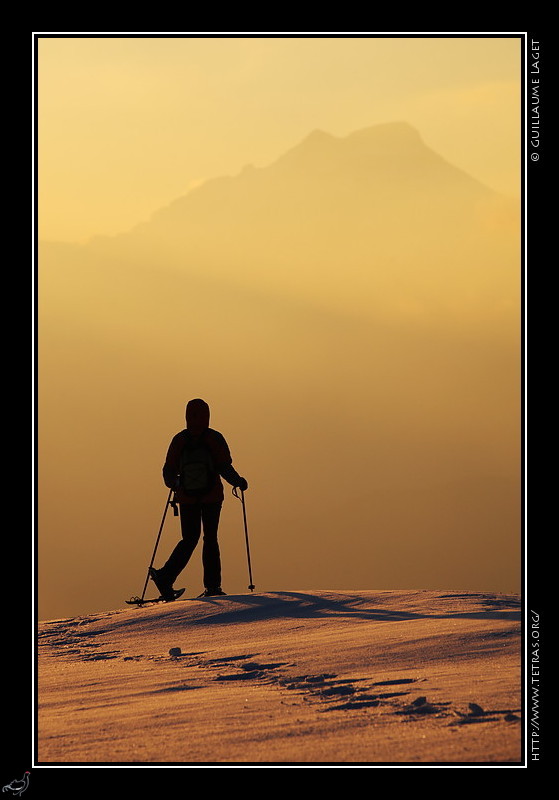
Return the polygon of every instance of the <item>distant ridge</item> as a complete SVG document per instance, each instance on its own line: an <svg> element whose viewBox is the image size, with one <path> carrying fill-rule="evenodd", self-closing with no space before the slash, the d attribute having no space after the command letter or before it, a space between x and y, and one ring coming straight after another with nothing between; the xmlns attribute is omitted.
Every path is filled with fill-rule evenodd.
<svg viewBox="0 0 559 800"><path fill-rule="evenodd" d="M168 234L169 228L180 224L181 229L192 219L197 225L206 217L204 226L219 227L222 213L238 217L254 216L259 222L263 210L272 205L289 214L294 200L297 207L302 202L307 207L336 204L336 196L341 199L336 211L343 219L350 191L362 208L370 206L383 217L383 204L395 202L405 207L411 197L413 201L418 191L423 192L422 203L434 205L433 214L446 214L456 202L463 214L466 206L500 197L494 191L459 168L451 164L426 145L418 130L404 120L377 124L338 137L319 129L313 131L267 166L257 168L248 163L237 175L211 178L154 212L149 219L120 234L93 237L90 243L105 246L111 241L122 240L139 235L143 238L163 226Z"/></svg>
<svg viewBox="0 0 559 800"><path fill-rule="evenodd" d="M357 217L368 208L381 218L394 213L394 206L404 211L410 203L417 203L417 194L421 192L422 216L469 215L475 204L497 196L492 190L443 158L425 144L418 131L407 122L391 122L368 127L339 138L320 130L315 130L268 166L257 168L248 165L235 176L224 176L209 180L155 213L149 221L138 227L146 234L150 226L188 225L189 221L214 229L224 223L228 230L232 225L262 224L267 210L273 215L285 215L288 223L294 216L300 222L300 215L308 211L314 220L323 210L329 218L333 212L344 225L345 216L356 217L349 205L358 204Z"/></svg>
<svg viewBox="0 0 559 800"><path fill-rule="evenodd" d="M514 222L505 199L427 147L418 131L404 120L366 127L339 138L317 129L266 167L245 167L236 175L210 179L154 213L150 219L115 237L97 237L78 248L87 258L118 274L127 269L171 270L210 281L240 282L260 291L279 291L297 298L305 295L339 305L388 307L399 303L403 290L408 301L455 307L456 299L447 283L449 275L460 275L474 306L484 297L493 305L496 291L517 255ZM69 249L46 244L42 256L61 262L75 260Z"/></svg>

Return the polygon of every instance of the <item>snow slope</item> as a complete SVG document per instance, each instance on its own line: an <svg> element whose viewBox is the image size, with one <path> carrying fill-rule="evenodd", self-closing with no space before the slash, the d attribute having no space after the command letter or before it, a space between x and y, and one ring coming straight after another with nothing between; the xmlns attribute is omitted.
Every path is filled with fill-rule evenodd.
<svg viewBox="0 0 559 800"><path fill-rule="evenodd" d="M265 765L518 764L522 761L520 600L517 596L451 591L276 591L135 607L127 606L115 611L39 623L37 766L90 764ZM180 655L169 655L171 648L180 648Z"/></svg>

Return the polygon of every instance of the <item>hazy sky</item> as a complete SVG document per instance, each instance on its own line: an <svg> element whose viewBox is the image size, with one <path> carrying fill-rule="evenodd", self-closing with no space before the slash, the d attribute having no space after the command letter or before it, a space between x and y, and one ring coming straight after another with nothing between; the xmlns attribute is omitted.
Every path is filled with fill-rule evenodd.
<svg viewBox="0 0 559 800"><path fill-rule="evenodd" d="M114 234L128 229L206 178L237 174L244 165L266 166L317 127L339 137L378 123L403 119L417 127L427 144L443 156L498 191L518 197L520 168L520 123L519 112L521 44L520 38L446 37L439 38L291 37L221 38L154 37L78 38L41 38L38 43L39 235L52 240L77 241L98 234Z"/></svg>
<svg viewBox="0 0 559 800"><path fill-rule="evenodd" d="M41 619L114 608L141 589L166 495L160 472L169 440L184 424L184 405L192 397L204 397L212 408L212 426L227 435L237 469L249 479L249 514L257 589L454 589L517 592L520 585L520 308L520 190L521 40L517 38L327 38L173 38L40 38L38 42L38 224L41 243L39 258L39 548ZM221 531L226 592L247 591L240 504L226 492ZM238 175L246 164L266 168L318 128L337 138L316 136L273 169L246 170L238 180L216 181L167 207L206 179ZM180 582L191 594L201 591L199 551ZM171 516L160 551L163 559L179 534ZM153 221L127 237L86 240L128 231L163 208ZM383 127L397 144L377 138L380 123L408 122ZM468 175L507 197L494 197Z"/></svg>

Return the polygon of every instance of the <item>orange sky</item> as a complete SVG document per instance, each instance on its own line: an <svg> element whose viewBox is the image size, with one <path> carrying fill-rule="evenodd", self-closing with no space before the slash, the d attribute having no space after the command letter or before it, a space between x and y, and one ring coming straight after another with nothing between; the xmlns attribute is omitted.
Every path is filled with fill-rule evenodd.
<svg viewBox="0 0 559 800"><path fill-rule="evenodd" d="M236 174L247 164L264 167L317 127L339 137L369 125L403 119L419 128L428 144L450 161L498 191L513 196L520 196L520 39L510 38L396 38L357 37L161 38L39 38L38 46L39 198L41 205L39 228L41 238L78 241L93 235L118 233L142 221L200 181L215 176Z"/></svg>
<svg viewBox="0 0 559 800"><path fill-rule="evenodd" d="M39 263L39 565L41 619L119 607L127 596L141 592L167 493L160 476L167 443L184 424L184 406L191 397L205 397L212 409L212 425L228 438L236 467L250 482L247 502L256 589L460 589L513 592L520 586L520 332L519 328L520 40L512 38L40 38L38 45L39 234L66 245L41 244ZM245 592L248 582L240 506L227 489L221 529L225 591ZM193 595L202 590L199 551L179 582ZM178 524L170 518L156 563L165 558L178 537ZM385 151L373 126L402 121L407 125L390 129ZM327 133L300 144L316 129ZM394 164L394 151L409 160Z"/></svg>

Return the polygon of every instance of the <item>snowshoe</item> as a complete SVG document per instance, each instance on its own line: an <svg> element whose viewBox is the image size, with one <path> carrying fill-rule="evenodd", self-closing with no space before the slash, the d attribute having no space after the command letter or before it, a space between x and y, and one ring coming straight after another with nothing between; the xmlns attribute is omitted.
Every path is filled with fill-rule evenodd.
<svg viewBox="0 0 559 800"><path fill-rule="evenodd" d="M145 604L152 603L169 602L172 600L168 600L162 596L155 598L147 598L143 600L139 597L135 596L126 601L127 604L136 605L140 606ZM183 589L173 590L174 595L172 599L175 600L182 596L186 589L182 588Z"/></svg>

